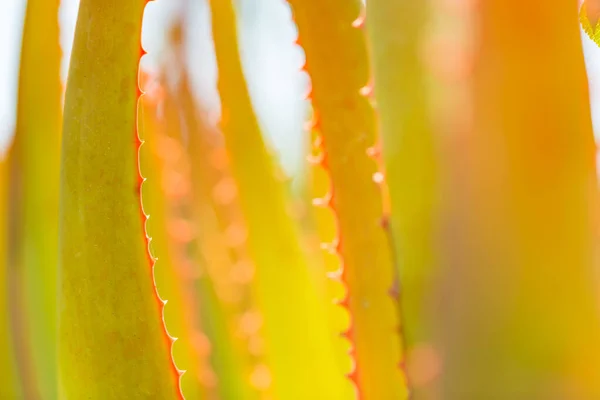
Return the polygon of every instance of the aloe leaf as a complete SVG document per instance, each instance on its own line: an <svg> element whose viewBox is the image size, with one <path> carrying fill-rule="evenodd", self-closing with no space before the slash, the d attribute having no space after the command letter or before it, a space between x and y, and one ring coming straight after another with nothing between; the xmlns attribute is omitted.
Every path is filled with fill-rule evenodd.
<svg viewBox="0 0 600 400"><path fill-rule="evenodd" d="M65 102L60 201L59 252L59 392L62 398L75 399L159 398L163 399L180 398L179 377L170 353L172 339L166 332L162 316L163 304L156 291L145 232L145 217L141 207L136 114L138 107L138 68L140 57L140 32L145 1L83 0L80 5Z"/></svg>
<svg viewBox="0 0 600 400"><path fill-rule="evenodd" d="M164 119L162 137L156 137L163 141L162 151L164 159L162 182L169 176L178 176L179 190L164 190L168 193L173 192L166 200L172 222L188 223L193 233L189 238L184 238L172 229L164 228L164 232L175 256L175 262L193 278L198 297L195 309L199 322L197 335L201 335L205 343L204 350L193 377L196 383L207 396L217 396L224 399L246 399L249 391L257 392L250 385L250 371L243 371L244 354L235 354L240 348L233 338L234 307L225 303L231 300L232 295L237 297L231 276L233 249L228 247L225 229L221 230L217 214L225 214L226 210L219 210L212 198L222 172L211 162L216 150L209 140L212 132L197 119L186 74L184 71L180 83L174 88L166 86L164 100L162 104ZM185 133L189 142L187 147L182 139Z"/></svg>
<svg viewBox="0 0 600 400"><path fill-rule="evenodd" d="M352 345L348 339L340 341L340 332L346 331L350 326L350 317L347 307L340 307L340 301L346 297L346 285L339 279L322 279L325 276L337 278L340 267L340 259L338 254L322 250L323 243L329 243L338 235L336 216L332 209L328 207L313 207L309 209L314 224L310 247L314 252L311 259L315 259L312 263L319 268L314 268L315 278L320 284L324 302L328 305L328 323L332 340L331 344L334 349L340 370L347 372L352 370L355 360L351 353ZM331 178L327 170L323 168L307 168L307 173L310 177L310 186L307 194L306 204L310 205L313 200L322 196L331 190ZM313 145L309 156L317 159L322 152L321 148ZM312 132L311 137L315 143L319 144L320 133ZM356 392L353 384L350 380L352 393Z"/></svg>
<svg viewBox="0 0 600 400"><path fill-rule="evenodd" d="M432 327L428 318L432 305L436 269L435 225L439 220L437 214L437 165L435 136L431 112L431 101L428 97L428 71L423 55L426 42L425 28L428 21L430 5L426 2L371 0L367 3L366 17L373 65L374 87L382 144L381 149L391 204L391 235L394 245L401 288L402 332L408 355L414 347L424 346L431 341Z"/></svg>
<svg viewBox="0 0 600 400"><path fill-rule="evenodd" d="M346 335L352 343L356 366L351 376L362 399L404 398L408 395L400 364L402 356L400 343L398 303L389 295L396 279L391 250L382 221L384 217L382 192L373 178L379 176L375 161L367 155L369 149L376 142L373 107L360 90L368 85L369 69L364 31L360 28L361 2L357 0L319 1L299 1L289 0L299 33L299 42L306 54L306 69L312 81L312 99L315 116L315 129L321 133L321 164L331 175L331 189L320 203L331 206L337 218L338 232L334 249L339 253L341 261L340 275L347 288L347 298L343 301L350 313L351 325Z"/></svg>
<svg viewBox="0 0 600 400"><path fill-rule="evenodd" d="M19 200L16 211L19 227L16 240L18 248L17 266L24 306L22 320L27 326L25 341L30 359L33 387L27 388L43 398L52 399L57 397L56 380L56 276L57 250L59 166L60 136L62 113L60 72L61 52L59 46L58 1L47 1L31 0L27 4L22 46L18 95L17 122L14 151L16 173L11 178L20 180L15 186L17 193L13 193Z"/></svg>
<svg viewBox="0 0 600 400"><path fill-rule="evenodd" d="M150 216L146 225L148 234L151 238L151 253L157 260L155 271L155 281L161 295L169 300L165 308L165 321L170 335L178 339L173 345L173 356L178 367L186 372L181 378L182 392L187 400L205 399L206 394L199 384L198 379L201 362L201 354L195 342L198 327L194 316L196 299L192 289L194 280L184 270L185 261L178 257L178 249L187 245L176 240L169 234L176 219L171 214L170 200L165 189L165 182L168 178L165 159L171 156L161 140L161 127L158 120L156 99L144 94L140 100L141 111L139 132L144 144L140 149L140 169L145 179L142 189L142 198L145 212Z"/></svg>
<svg viewBox="0 0 600 400"><path fill-rule="evenodd" d="M258 391L250 386L251 381L249 371L245 371L239 352L239 346L234 346L233 331L227 320L227 314L220 303L211 281L206 274L200 277L198 284L200 296L202 323L203 330L210 339L211 343L211 362L217 377L216 387L219 398L225 400L249 399L258 398Z"/></svg>
<svg viewBox="0 0 600 400"><path fill-rule="evenodd" d="M588 91L575 1L549 4L543 1L492 0L480 2L474 9L480 43L467 62L473 69L471 75L462 76L469 90L461 112L474 116L464 126L466 131L450 131L461 151L449 157L450 190L445 193L454 221L444 236L446 247L441 292L446 300L439 311L439 353L443 358L444 372L439 390L443 397L507 398L516 399L549 398L596 398L600 396L600 373L596 366L600 354L597 279L597 240L598 192L595 168L595 147L591 124Z"/></svg>
<svg viewBox="0 0 600 400"><path fill-rule="evenodd" d="M248 275L249 263L245 240L232 240L233 232L238 231L243 233L245 227L240 214L237 192L227 165L217 165L217 155L223 151L221 135L200 118L192 95L188 74L183 72L178 94L179 104L188 137L187 154L191 163L191 176L193 219L198 230L196 259L200 272L200 277L197 284L199 296L199 311L202 329L211 343L210 359L216 378L216 391L222 400L255 399L259 397L259 389L251 384L251 369L257 361L251 354L248 335L239 335L238 322L254 302L251 293L251 283L236 278L240 273ZM219 160L224 164L226 160Z"/></svg>
<svg viewBox="0 0 600 400"><path fill-rule="evenodd" d="M23 397L19 385L14 341L14 332L12 328L10 318L12 305L9 300L9 288L10 284L9 277L9 224L8 212L9 202L9 162L11 158L7 154L3 154L0 163L0 205L1 209L0 216L0 253L2 257L0 261L0 397L8 399ZM10 148L9 152L14 151Z"/></svg>
<svg viewBox="0 0 600 400"><path fill-rule="evenodd" d="M231 160L232 173L238 187L241 206L248 232L248 242L250 253L256 269L254 282L258 305L264 319L263 329L266 355L271 377L273 397L285 399L300 399L313 398L317 395L322 398L339 399L343 394L344 378L336 368L334 356L329 345L325 313L299 245L298 234L286 209L286 198L283 183L277 179L273 163L267 151L251 102L241 66L236 38L236 20L231 1L211 1L213 37L218 67L218 87L221 98L222 116L221 126L225 136L225 144Z"/></svg>

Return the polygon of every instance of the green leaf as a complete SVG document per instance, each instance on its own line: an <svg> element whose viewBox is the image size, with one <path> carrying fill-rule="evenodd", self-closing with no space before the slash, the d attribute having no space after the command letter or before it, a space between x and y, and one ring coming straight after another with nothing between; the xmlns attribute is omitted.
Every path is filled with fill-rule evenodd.
<svg viewBox="0 0 600 400"><path fill-rule="evenodd" d="M0 398L12 399L21 398L22 394L19 385L15 350L16 350L14 334L11 324L10 293L10 273L9 268L11 265L9 257L9 213L9 174L10 170L9 165L11 158L9 154L13 152L12 147L4 154L0 160L0 253L2 256L0 260L0 372Z"/></svg>
<svg viewBox="0 0 600 400"><path fill-rule="evenodd" d="M80 5L65 102L60 202L59 253L59 390L61 397L68 399L95 399L180 398L179 377L170 354L171 340L166 333L162 318L163 305L155 290L152 264L149 258L144 226L145 221L140 202L140 175L138 169L138 139L136 131L136 117L138 94L137 78L140 55L140 32L145 1L83 0Z"/></svg>
<svg viewBox="0 0 600 400"><path fill-rule="evenodd" d="M256 269L254 282L258 304L264 320L263 332L265 340L266 354L272 382L272 394L275 398L288 399L308 399L317 396L326 399L339 399L343 396L345 383L329 344L325 307L312 279L298 241L298 233L286 208L285 187L276 175L272 159L268 153L252 106L239 58L235 14L230 0L215 0L211 2L213 35L218 67L218 87L221 98L222 118L221 124L225 137L225 145L230 157L233 176L237 184L241 206L248 232L248 243L251 257Z"/></svg>
<svg viewBox="0 0 600 400"><path fill-rule="evenodd" d="M188 400L204 399L206 396L198 381L200 365L200 354L195 345L196 318L193 314L195 310L193 294L190 294L191 278L185 274L182 267L183 263L176 246L185 246L185 244L175 243L171 236L173 217L165 185L167 179L165 155L166 146L162 140L161 125L158 120L156 100L145 94L140 100L139 133L144 143L140 149L140 169L145 179L142 189L142 199L145 211L149 217L146 226L148 234L152 239L150 246L152 254L156 259L154 272L156 284L162 297L168 299L168 303L165 307L164 318L169 334L178 339L173 345L173 357L179 369L186 371L181 380L182 392Z"/></svg>
<svg viewBox="0 0 600 400"><path fill-rule="evenodd" d="M183 72L178 93L178 106L188 139L187 154L190 163L192 212L197 234L196 243L197 249L194 259L200 275L197 284L199 302L198 306L202 330L210 343L210 364L216 377L215 391L221 400L247 400L259 398L259 389L251 384L251 370L257 362L251 354L248 336L240 335L239 320L254 302L251 283L234 280L235 269L249 270L246 243L231 244L231 229L244 230L236 187L225 160L222 138L215 128L209 126L199 115L193 96L188 74ZM216 161L222 155L221 165Z"/></svg>
<svg viewBox="0 0 600 400"><path fill-rule="evenodd" d="M13 187L17 190L11 194L20 200L15 202L18 228L14 233L17 246L16 267L24 305L21 321L25 324L25 337L26 355L32 359L23 361L31 365L31 386L27 389L46 399L57 399L56 376L56 276L58 227L58 206L60 143L62 115L60 71L61 53L59 46L58 1L30 0L27 4L21 56L18 96L17 121L14 149L15 164L12 179L18 180Z"/></svg>
<svg viewBox="0 0 600 400"><path fill-rule="evenodd" d="M390 294L396 277L390 244L385 230L382 191L373 178L380 178L375 160L367 154L376 141L373 107L362 91L368 85L369 75L365 36L361 26L361 2L357 0L341 0L325 2L318 0L289 0L299 33L299 42L306 54L306 69L312 81L312 99L315 116L314 127L321 135L321 164L331 175L331 189L319 203L331 207L337 218L338 235L333 249L339 253L341 261L340 270L341 279L347 289L347 296L343 303L350 311L351 325L346 335L353 345L353 353L356 364L351 376L362 399L398 399L407 397L407 388L400 365L402 357L399 330L399 311L397 301Z"/></svg>
<svg viewBox="0 0 600 400"><path fill-rule="evenodd" d="M443 397L534 399L550 398L579 399L600 398L600 371L596 364L600 357L597 270L598 187L595 167L596 149L591 123L588 91L576 2L485 0L471 11L477 23L480 46L473 52L457 52L456 62L472 66L469 74L447 76L462 79L465 94L443 99L442 108L455 110L456 114L444 113L445 117L463 118L467 123L458 126L445 119L437 120L441 132L455 147L447 155L445 170L448 180L444 196L451 217L444 233L444 253L439 290L445 300L433 316L438 320L437 350L443 357L444 372L437 391Z"/></svg>
<svg viewBox="0 0 600 400"><path fill-rule="evenodd" d="M435 225L438 221L438 186L436 148L431 101L428 95L428 70L424 63L423 48L426 41L425 30L429 15L428 3L408 0L389 1L385 0L370 0L367 4L367 23L373 67L374 87L382 145L382 152L391 204L391 227L401 287L401 303L403 323L402 334L409 354L415 345L421 345L430 341L433 331L426 316L431 304L436 269L436 236Z"/></svg>

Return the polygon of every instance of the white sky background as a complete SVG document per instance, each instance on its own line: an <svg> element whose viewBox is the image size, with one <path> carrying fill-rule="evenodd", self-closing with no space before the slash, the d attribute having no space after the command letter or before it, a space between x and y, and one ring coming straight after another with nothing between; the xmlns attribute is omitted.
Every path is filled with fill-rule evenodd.
<svg viewBox="0 0 600 400"><path fill-rule="evenodd" d="M305 141L302 130L307 105L302 99L307 79L299 72L303 55L299 49L292 45L296 32L291 20L289 9L282 0L238 0L241 4L241 23L240 27L241 55L247 74L249 87L259 119L275 150L280 154L282 166L290 173L303 163L301 150ZM19 55L22 25L26 0L0 0L0 149L10 141L14 127ZM210 34L210 26L206 1L189 1L192 8L187 15L190 28L188 42L191 47L188 51L193 83L196 91L208 106L218 112L218 100L215 83L216 69ZM177 12L183 1L159 0L147 6L143 31L143 44L148 53L144 66L155 68L166 43L166 28ZM596 136L600 142L600 49L583 33L583 45L589 78L593 125ZM60 13L61 29L61 40L64 56L62 73L66 76L70 46L74 31L78 0L62 0Z"/></svg>
<svg viewBox="0 0 600 400"><path fill-rule="evenodd" d="M586 34L582 32L583 47L590 90L590 96L592 112L592 118L596 140L600 142L600 49Z"/></svg>
<svg viewBox="0 0 600 400"><path fill-rule="evenodd" d="M301 165L305 139L302 133L306 104L302 99L304 82L300 71L302 52L294 46L295 28L291 23L291 15L285 2L280 0L242 0L240 32L241 57L245 68L249 87L257 114L264 131L271 141L276 152L281 155L281 164L290 174ZM10 141L14 128L20 45L26 0L0 0L0 150ZM189 63L195 91L207 106L218 112L219 107L216 86L216 68L210 35L210 24L206 1L189 0L190 10L186 15L188 22ZM166 46L166 30L185 0L158 0L147 5L142 36L143 46L148 53L142 65L154 71ZM64 80L68 70L68 59L74 32L79 0L62 0L59 16L61 25L61 45L64 53L62 71Z"/></svg>

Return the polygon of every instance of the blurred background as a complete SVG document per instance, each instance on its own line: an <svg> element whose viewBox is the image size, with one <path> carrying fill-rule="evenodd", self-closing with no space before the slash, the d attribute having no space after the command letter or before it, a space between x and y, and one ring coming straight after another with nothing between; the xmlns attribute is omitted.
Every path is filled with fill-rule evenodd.
<svg viewBox="0 0 600 400"><path fill-rule="evenodd" d="M303 122L306 118L307 104L302 100L307 81L300 71L303 54L292 42L296 36L295 27L291 24L289 7L283 0L238 0L241 21L239 35L243 62L255 108L265 133L269 136L274 150L281 155L280 163L289 175L294 175L303 164L302 151L305 138L302 134ZM146 9L143 31L143 45L148 54L144 58L141 67L150 72L156 72L167 58L169 29L185 7L191 10L183 17L186 27L187 60L196 97L217 121L219 106L216 88L216 67L210 29L210 21L206 2L185 0L173 1L160 1L150 2ZM0 4L0 108L0 147L4 149L14 133L18 76L19 56L26 0L2 0ZM78 8L79 0L62 0L60 9L61 43L63 53L62 76L65 83L67 73Z"/></svg>
<svg viewBox="0 0 600 400"><path fill-rule="evenodd" d="M479 332L476 329L484 325L485 319L495 313L519 324L519 330L510 330L509 340L503 341L505 336L498 334L499 344L491 347L486 342L485 330L480 343L474 345L467 340L462 343L458 340L459 346L448 345L448 348L461 349L463 345L466 355L471 356L476 361L479 359L473 355L482 349L493 348L490 354L502 356L507 348L513 350L511 340L516 337L515 341L523 339L523 343L529 344L533 341L526 335L533 332L537 342L539 338L552 338L547 342L560 344L556 346L556 354L561 355L562 335L572 342L582 339L579 336L574 340L567 334L561 334L559 329L555 329L555 315L548 310L552 310L552 305L562 305L561 298L548 288L557 283L570 282L563 276L559 280L552 272L561 272L566 265L562 259L552 260L554 253L561 255L562 248L553 253L554 248L564 247L565 255L574 254L576 256L586 253L578 250L579 241L576 235L584 231L581 227L588 226L570 225L565 221L570 221L569 212L573 212L575 216L578 210L577 202L570 203L552 194L561 194L563 189L566 194L572 194L576 201L579 194L570 184L571 176L569 175L561 181L548 166L553 166L555 155L545 147L535 147L536 153L529 154L530 158L515 170L514 176L510 176L509 179L503 180L501 174L494 175L493 173L497 169L504 172L502 163L504 155L497 151L496 141L483 139L481 143L471 137L458 135L448 142L452 145L459 145L463 139L466 147L451 148L460 151L448 151L444 155L450 154L444 161L444 166L451 166L452 171L440 178L453 189L443 193L450 201L448 201L448 208L443 210L450 221L443 220L440 224L452 229L451 235L444 236L441 240L448 248L443 247L443 262L439 263L448 269L441 269L444 271L452 271L448 276L461 277L460 285L457 285L458 289L452 287L451 278L446 281L455 293L461 294L467 288L466 300L477 296L478 285L471 285L469 279L481 278L486 284L480 285L499 296L496 297L503 300L512 296L520 301L514 303L503 301L503 307L499 307L500 313L494 307L495 303L484 304L482 307L471 307L469 302L462 303L459 300L456 308L459 311L443 320L445 327L459 326L454 334L446 335L452 340L462 336L459 328L477 338ZM306 174L308 164L303 156L312 152L308 149L309 135L303 129L311 108L304 99L308 87L308 79L301 67L304 64L304 55L298 46L295 46L296 27L292 24L290 10L286 0L234 0L238 9L238 39L241 47L241 58L253 103L263 133L264 132L278 158L279 163L291 179L292 185L308 192L306 185L303 186L303 180L311 179ZM220 119L219 101L216 88L216 63L212 41L208 1L192 1L192 0L157 0L149 3L144 16L142 43L147 55L142 59L143 90L151 91L157 88L159 91L166 86L171 90L183 73L188 73L190 78L192 93L202 112L202 117L208 118L208 122L215 124ZM5 149L11 141L16 126L16 98L17 98L18 71L19 71L19 55L26 0L0 0L0 150ZM494 101L485 102L479 106L478 112L487 111L486 106L495 111L491 114L499 120L509 119L516 114L540 116L539 120L531 119L538 124L534 126L531 143L540 144L534 140L545 139L546 129L551 129L559 124L551 118L545 105L524 101L530 98L524 95L517 114L510 106L507 113L502 114L503 108L499 112ZM588 72L593 122L597 142L600 141L600 49L582 32L583 48ZM63 85L66 81L79 0L53 0L60 1L61 45L63 50L62 75ZM451 82L442 82L435 92L442 100L440 103L446 102L442 111L449 111L448 116L461 105L453 104L457 92L454 91L457 88L451 85ZM234 213L223 237L235 243L227 243L226 250L242 243L243 245L247 235L243 225L236 225ZM537 61L535 50L540 40L536 40L527 51L519 54L518 58L511 54L505 58L498 58L508 63L531 66L530 60L523 60L527 58ZM548 82L548 79L544 80L546 74L555 79L559 63L540 63L530 75L539 75L535 82ZM548 192L541 192L547 195L544 201L534 204L540 193L537 193L536 188L530 188L528 185L521 185L522 182L527 182L527 179L538 176L546 179ZM572 309L556 309L556 315L572 318L577 321L584 321L577 318L585 312L580 310L578 301L568 296L563 297L570 301L563 304L574 305ZM182 237L169 238L181 247L180 252L186 256L189 251L185 246L193 240L193 234L186 236L180 225L168 226L170 235L174 236L171 231L183 231ZM413 358L419 360L419 356L427 361L423 369L430 374L430 378L438 372L429 373L427 371L436 371L436 357L427 357L431 353L419 353L418 350L428 350L429 347L416 345L416 355ZM260 363L253 371L251 379L253 387L265 388L269 386L270 376L268 372L261 374ZM486 72L492 71L490 80L500 86L504 82L509 82L509 79L502 79L511 77L504 71L494 71L497 64L489 62L485 69ZM251 322L242 327L242 331L250 331L254 334L261 322L260 315L252 312L255 310L247 309L242 317L249 317ZM508 266L505 281L499 283L493 277L493 273L477 275L477 271L486 271L480 268L479 265L487 266L487 269L492 272L502 270L496 266ZM177 212L173 212L175 222L187 221L187 212L185 201L180 203L173 201ZM505 139L510 134L518 139L528 136L520 123L515 131L496 133L497 138ZM475 100L504 100L498 95L498 87L491 85L485 95ZM339 333L348 322L341 317L333 322L330 330L335 331L335 338L339 342ZM335 237L336 223L331 213L326 216L329 218L324 224L327 232L332 238ZM306 238L308 251L314 249L316 254L320 238L317 234ZM465 155L472 157L467 161L476 162L483 167L474 169L465 174L466 178L459 174L468 169L469 163L463 163L462 159ZM515 97L520 97L523 94L523 86L527 90L527 81L525 85L514 85L509 93L517 95L506 102L512 104ZM170 122L176 121L171 129L178 132L180 119L184 119L183 112L170 115ZM504 33L514 28L512 9L506 14L512 18L503 20ZM445 60L445 54L452 54L453 49L447 46L436 48L436 56ZM556 61L564 54L553 46L556 42L545 42L544 44L557 57L552 59ZM541 19L542 24L530 26L530 32L537 34L536 39L544 32L545 36L547 31L538 29L541 25L547 24L547 20ZM573 88L573 100L570 103L578 111L588 106L581 106L580 98ZM559 94L562 100L570 97L563 95L573 87L567 84L560 88L568 88L559 92L548 90L551 94ZM461 117L442 119L444 127L453 123L461 124ZM319 261L315 265L329 268L329 260L321 260L320 256L309 255ZM499 204L507 203L514 200L515 206L507 211L502 208L493 208ZM315 187L329 185L328 180L315 178ZM462 186L451 186L457 183L466 185L464 187L469 188L471 184L476 190L472 193L467 190L461 190ZM498 332L509 332L501 317ZM461 317L464 314L473 318L461 324L454 320L463 321L455 316ZM462 353L454 361L455 365L471 365L462 361ZM251 273L240 277L237 275L239 281L229 287L236 288L238 283L243 282ZM513 153L506 153L510 156L520 149L519 139L514 141L517 143L511 150ZM559 132L569 134L564 136L568 142L576 142L570 132ZM483 118L484 128L488 128L494 121ZM451 267L466 265L461 276L461 270L451 270ZM165 313L168 326L172 321L170 321L169 307ZM534 308L542 304L547 310L540 312ZM200 376L203 383L211 382L210 377ZM514 281L524 284L516 289L511 285ZM553 354L551 350L546 349L538 353L545 357L547 352ZM488 193L483 182L496 190ZM235 265L244 266L244 258L237 253L241 261ZM585 370L586 365L577 365L576 371ZM218 291L224 299L230 294L224 291ZM514 358L518 363L522 354L519 351L515 351L518 357ZM180 61L183 57L187 68L181 68ZM530 355L527 345L522 352L526 356ZM302 219L301 206L295 218ZM567 350L575 348L578 355L582 351L576 346L569 347ZM235 191L215 191L218 194L224 192L227 198L227 193L235 193ZM508 224L498 224L501 228L497 229L496 224L508 219ZM500 370L510 364L497 363ZM315 268L316 275L323 277L322 271ZM345 349L344 361L351 362ZM533 360L537 356L536 348L531 352ZM577 259L567 259L577 267ZM158 235L162 231L157 225L154 228ZM331 295L330 298L342 298L341 294ZM308 197L310 193L303 193L296 197ZM157 106L155 110L158 115L163 109ZM445 18L447 17L443 10L437 13ZM556 319L568 327L569 324L559 318ZM173 44L183 43L184 50ZM487 138L485 135L474 136L476 139ZM232 186L215 185L214 189ZM367 174L369 185L373 174ZM179 31L173 28L181 24L182 29ZM570 275L571 281L577 282L576 273L574 278ZM159 81L160 85L152 85L153 80ZM336 287L336 290L343 293L343 287ZM545 331L548 326L555 330L550 332ZM470 377L474 371L465 369ZM546 368L546 364L540 363L540 369ZM542 174L535 166L545 169ZM591 168L587 177L594 176ZM156 278L161 291L160 277ZM169 303L174 306L170 309L175 310L176 302ZM453 60L447 59L451 69ZM495 251L502 256L495 259ZM574 328L572 330L577 333L585 333ZM466 310L474 310L471 314L463 312ZM175 35L181 33L183 37L177 37L175 41ZM542 283L538 287L530 282ZM152 230L152 221L150 221L149 233ZM576 35L572 42L578 44ZM490 43L491 54L495 49ZM543 97L543 91L537 92L538 95ZM246 269L242 271L253 271L245 265ZM308 20L308 25L312 26L312 20ZM480 242L472 239L484 238ZM509 44L513 46L518 43L515 41ZM514 250L516 255L505 249ZM160 209L155 203L154 210ZM314 216L315 221L322 216ZM411 236L419 237L411 231ZM295 367L302 368L303 365L299 364ZM537 72L543 72L545 67L547 74ZM394 156L394 160L403 158ZM584 201L588 197L580 196ZM491 313L485 307L491 307ZM261 348L260 344L252 348ZM598 357L589 357L595 361ZM530 87L535 89L537 87L533 84ZM230 227L241 229L229 230ZM251 329L244 329L249 324ZM506 196L495 196L495 193ZM566 200L572 197L565 195ZM482 206L476 209L471 206ZM465 111L463 117L469 115ZM330 82L335 82L335 79L330 79ZM394 210L404 210L401 207ZM546 229L546 223L551 229ZM551 250L547 252L544 246ZM548 136L553 137L551 131ZM213 332L215 337L220 336ZM535 213L531 211L542 210ZM152 195L147 198L152 200ZM170 298L168 293L165 298ZM443 128L443 134L447 133ZM382 214L379 211L377 217ZM581 271L585 263L583 261ZM202 311L199 314L202 319ZM447 333L444 331L441 337ZM486 359L486 367L489 360ZM531 98L538 99L532 95ZM251 351L253 357L256 355ZM507 359L514 361L507 356ZM163 189L168 192L168 188ZM575 206L569 207L573 203ZM159 239L155 243L160 243ZM472 250L482 250L477 252ZM179 351L183 351L181 346ZM180 354L176 354L176 359ZM477 372L477 368L472 369Z"/></svg>
<svg viewBox="0 0 600 400"><path fill-rule="evenodd" d="M255 108L263 128L288 175L293 178L304 164L302 157L305 140L301 129L308 109L306 102L301 100L308 81L299 68L302 64L303 53L293 43L296 28L291 24L289 6L283 0L238 0L241 20L239 36L241 43L242 59ZM196 97L218 118L219 107L216 89L216 68L211 38L209 17L206 2L185 0L173 1L157 0L147 6L143 31L143 45L148 53L141 66L149 72L157 72L168 48L168 30L183 9L189 7L194 12L186 13L188 56L191 78ZM0 7L0 140L0 148L4 149L14 133L20 45L26 0L2 0ZM582 32L583 46L589 80L593 123L596 139L600 141L600 49ZM61 44L63 52L62 75L65 82L78 9L79 0L62 0L60 12L61 34Z"/></svg>

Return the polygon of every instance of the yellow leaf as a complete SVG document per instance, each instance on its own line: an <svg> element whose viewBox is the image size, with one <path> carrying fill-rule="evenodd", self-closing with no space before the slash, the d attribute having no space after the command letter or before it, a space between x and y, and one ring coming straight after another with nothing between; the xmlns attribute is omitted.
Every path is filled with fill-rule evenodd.
<svg viewBox="0 0 600 400"><path fill-rule="evenodd" d="M259 306L264 319L263 331L270 375L264 369L256 383L263 385L272 382L273 397L287 400L322 399L332 400L342 398L344 391L344 378L336 366L335 359L329 343L324 305L319 303L320 296L312 280L299 244L298 233L286 209L286 199L283 183L276 177L273 163L266 149L247 89L241 66L236 38L235 14L230 0L215 0L211 2L213 35L219 72L218 87L221 98L222 116L222 127L225 137L226 148L231 158L232 172L238 186L241 205L248 231L248 242L250 253L256 268L254 285Z"/></svg>
<svg viewBox="0 0 600 400"><path fill-rule="evenodd" d="M394 285L395 273L391 249L385 229L382 192L376 181L382 179L375 160L367 154L376 141L373 108L362 90L368 85L368 62L364 32L361 28L361 1L355 0L319 1L289 0L299 33L299 42L306 54L306 67L312 82L312 97L315 116L315 129L321 133L322 165L331 175L331 190L322 200L323 205L330 205L337 216L338 236L334 245L341 258L340 274L347 288L347 298L343 301L350 311L351 325L346 335L352 343L356 366L351 376L362 399L398 399L407 397L406 385L400 365L402 359L399 331L399 312L397 302L390 293Z"/></svg>
<svg viewBox="0 0 600 400"><path fill-rule="evenodd" d="M162 318L163 305L155 290L152 265L149 258L140 199L140 176L138 168L138 152L139 140L136 133L137 87L141 24L145 1L83 0L80 5L65 102L60 202L59 251L59 394L66 399L127 399L146 398L169 399L180 397L179 377L170 354L171 340L166 333Z"/></svg>
<svg viewBox="0 0 600 400"><path fill-rule="evenodd" d="M588 90L575 2L561 2L505 0L481 0L472 12L478 23L479 45L472 58L473 74L466 77L467 100L459 112L472 116L462 130L451 131L460 151L448 156L448 190L443 194L453 215L444 237L445 248L440 290L445 299L436 315L439 325L438 345L445 371L438 388L443 398L578 399L600 399L600 370L596 367L600 354L600 321L598 311L597 251L598 191L595 170L595 147L591 124ZM454 103L461 100L453 97L446 100ZM439 126L449 128L449 124L440 121Z"/></svg>
<svg viewBox="0 0 600 400"><path fill-rule="evenodd" d="M438 222L437 207L437 164L431 101L428 97L428 74L423 55L427 37L425 33L429 15L427 2L374 0L367 2L367 23L373 67L374 83L374 92L377 103L379 127L382 138L382 150L391 204L391 225L401 289L402 332L408 358L408 369L410 373L410 354L414 346L427 345L434 333L428 317L432 304L435 281L437 249L434 245L437 233L434 226Z"/></svg>
<svg viewBox="0 0 600 400"><path fill-rule="evenodd" d="M9 299L9 290L10 286L9 277L9 245L8 241L9 229L8 209L9 205L9 161L11 158L5 152L0 160L0 253L2 257L0 260L0 398L13 399L23 397L19 386L17 368L15 356L14 333L12 329L10 319L11 313Z"/></svg>
<svg viewBox="0 0 600 400"><path fill-rule="evenodd" d="M192 281L191 277L185 274L182 260L178 255L170 234L173 229L173 217L170 212L169 201L165 187L165 182L168 178L164 159L168 149L161 140L160 124L157 120L157 104L148 94L140 98L140 122L139 126L140 138L144 143L140 149L140 170L145 179L142 189L142 199L145 211L149 217L146 226L148 234L152 239L150 246L152 254L157 260L154 271L156 284L162 297L168 299L168 303L165 307L164 317L169 334L178 339L173 345L173 356L179 369L186 371L181 380L182 391L186 399L191 400L204 399L205 395L199 386L198 381L200 362L200 354L195 345L196 326L194 312L195 298L190 294Z"/></svg>
<svg viewBox="0 0 600 400"><path fill-rule="evenodd" d="M210 361L216 377L215 391L222 400L247 400L259 398L259 388L252 384L251 373L261 355L251 354L251 340L261 340L259 332L242 332L240 321L255 303L251 290L251 279L247 277L254 268L247 254L247 245L244 233L246 228L242 219L235 182L228 167L221 135L200 117L192 95L188 74L183 72L179 92L179 106L188 136L187 153L191 166L192 213L198 235L196 242L198 249L195 259L201 275L197 284L202 329L210 342ZM240 279L240 274L247 276Z"/></svg>
<svg viewBox="0 0 600 400"><path fill-rule="evenodd" d="M56 282L60 132L62 115L60 71L61 54L59 44L58 8L60 1L32 0L27 2L27 7L23 37L19 82L16 135L14 145L15 169L11 179L20 181L14 185L15 191L12 195L19 199L15 209L19 226L14 239L18 245L16 263L23 299L22 321L26 326L25 340L32 367L31 381L33 386L28 388L39 396L50 399L57 398L56 379Z"/></svg>

